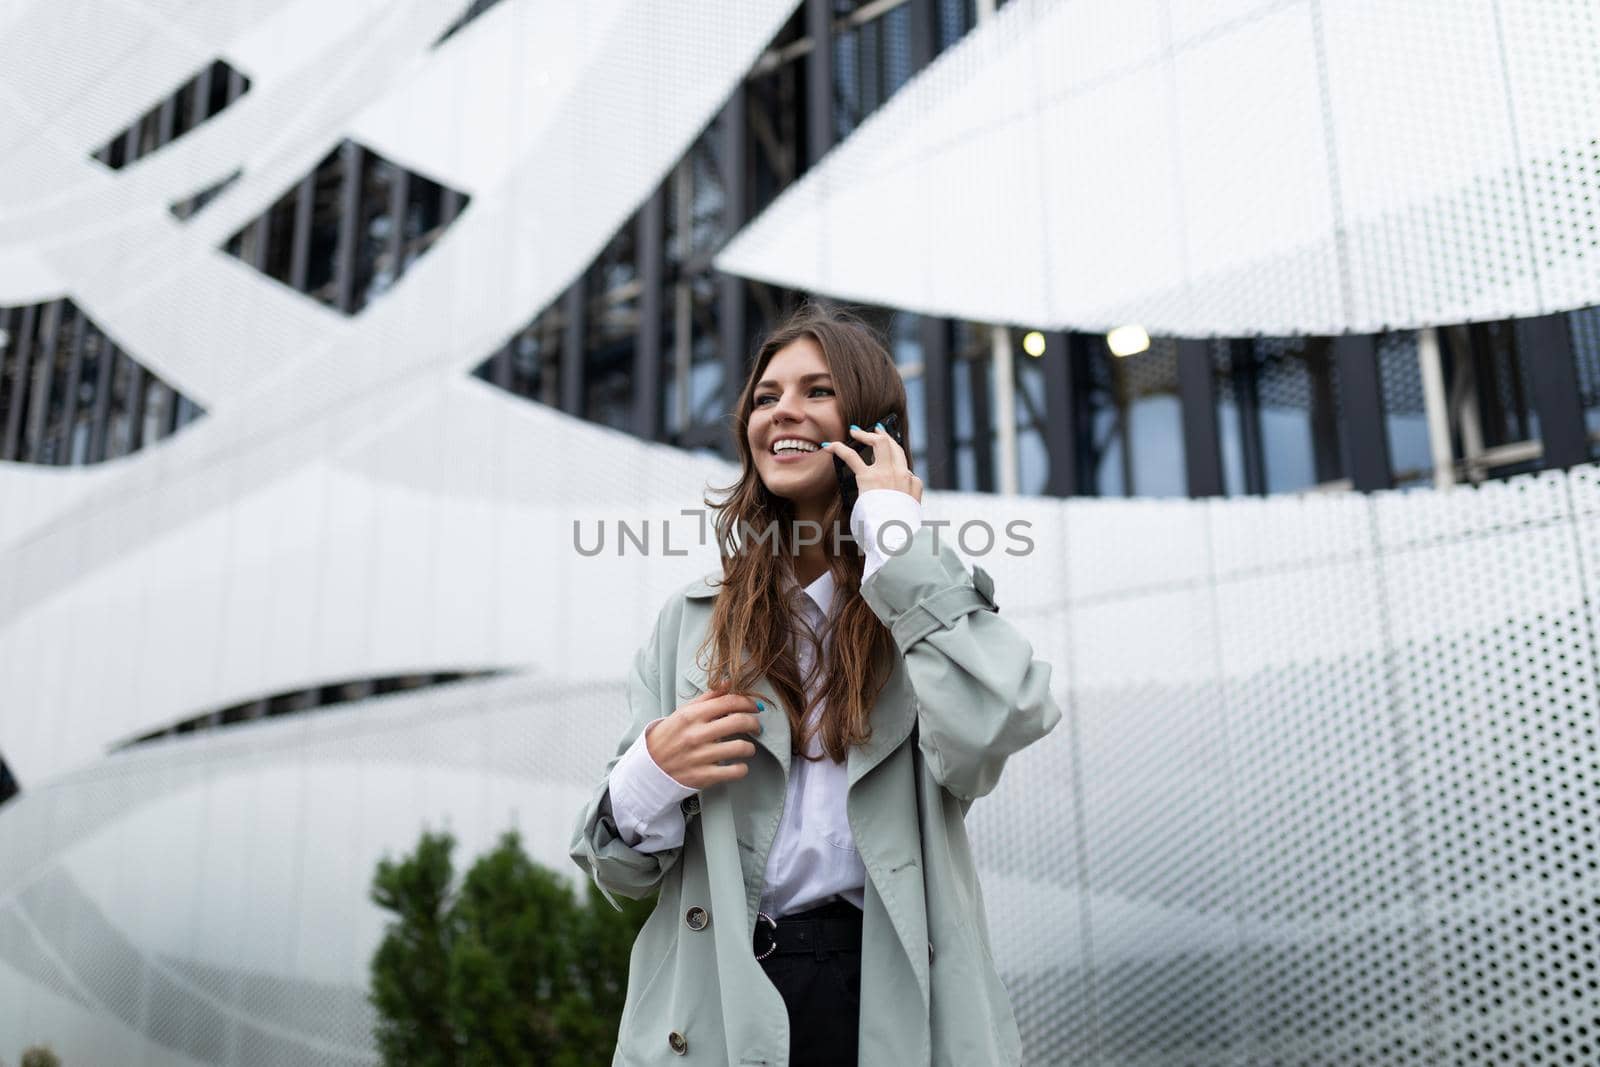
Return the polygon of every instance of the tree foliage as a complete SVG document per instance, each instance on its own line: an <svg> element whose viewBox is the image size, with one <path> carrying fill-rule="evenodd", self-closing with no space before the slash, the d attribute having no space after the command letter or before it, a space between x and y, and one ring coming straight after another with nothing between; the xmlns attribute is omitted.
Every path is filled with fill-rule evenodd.
<svg viewBox="0 0 1600 1067"><path fill-rule="evenodd" d="M424 833L410 856L378 863L370 898L393 917L372 960L370 999L380 1016L375 1035L384 1063L412 1067L499 1067L514 1064L584 1067L610 1064L626 991L629 954L638 931L654 906L652 901L623 901L624 911L616 912L592 884L581 902L566 879L530 860L514 831L504 835L493 850L478 859L456 887L451 855L456 842L448 833Z"/></svg>

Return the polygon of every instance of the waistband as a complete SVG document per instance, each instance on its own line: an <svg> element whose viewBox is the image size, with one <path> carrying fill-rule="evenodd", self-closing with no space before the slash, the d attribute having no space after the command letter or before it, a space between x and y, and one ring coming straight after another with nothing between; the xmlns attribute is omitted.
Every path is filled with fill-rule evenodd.
<svg viewBox="0 0 1600 1067"><path fill-rule="evenodd" d="M819 957L832 952L859 952L862 939L862 910L842 899L807 911L773 919L763 913L758 916L752 942L752 949L758 960L777 955L814 954Z"/></svg>

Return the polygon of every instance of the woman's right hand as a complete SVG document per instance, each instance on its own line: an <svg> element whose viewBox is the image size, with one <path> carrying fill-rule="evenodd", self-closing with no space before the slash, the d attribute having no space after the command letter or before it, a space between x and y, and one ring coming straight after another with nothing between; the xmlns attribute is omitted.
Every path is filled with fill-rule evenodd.
<svg viewBox="0 0 1600 1067"><path fill-rule="evenodd" d="M682 786L702 790L713 784L744 778L748 772L747 760L757 749L753 742L730 736L742 733L755 735L761 732L756 699L747 695L708 690L678 708L669 716L652 724L646 734L647 751L658 767Z"/></svg>

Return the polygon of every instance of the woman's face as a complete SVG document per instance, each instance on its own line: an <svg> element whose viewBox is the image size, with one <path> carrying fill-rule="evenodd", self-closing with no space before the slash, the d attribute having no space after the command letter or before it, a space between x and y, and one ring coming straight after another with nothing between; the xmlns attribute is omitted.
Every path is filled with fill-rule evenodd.
<svg viewBox="0 0 1600 1067"><path fill-rule="evenodd" d="M746 434L759 476L769 491L796 504L798 511L820 510L838 491L832 458L818 447L822 442L846 440L845 423L824 356L817 342L803 337L780 349L769 361L755 389ZM783 441L804 441L810 446L774 454L774 446Z"/></svg>

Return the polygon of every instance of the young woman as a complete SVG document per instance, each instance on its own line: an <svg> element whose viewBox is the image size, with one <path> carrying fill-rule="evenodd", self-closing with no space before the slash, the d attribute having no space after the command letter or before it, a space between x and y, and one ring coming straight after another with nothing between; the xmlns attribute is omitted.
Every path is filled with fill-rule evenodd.
<svg viewBox="0 0 1600 1067"><path fill-rule="evenodd" d="M905 388L889 353L870 328L843 312L807 305L763 342L734 414L742 474L715 508L722 569L669 596L634 663L629 685L631 721L576 827L571 854L608 896L661 894L633 949L615 1064L946 1064L956 1067L1020 1063L1020 1041L1009 1002L990 955L986 916L962 820L972 801L994 789L1007 756L1047 734L1061 717L1049 689L1050 666L1033 658L1031 644L998 614L987 573L968 569L934 526L921 526L921 485L903 448L877 426L889 413L906 423ZM860 496L845 516L833 456L854 471ZM846 444L869 445L870 462Z"/></svg>

